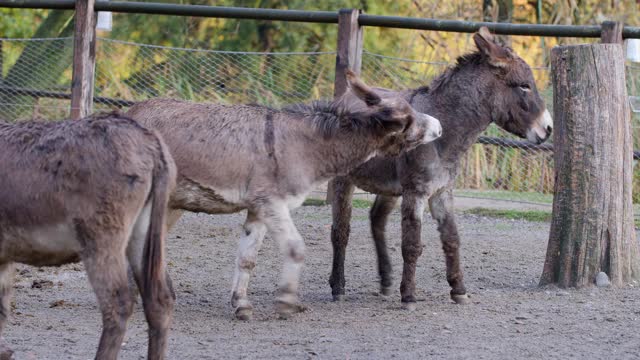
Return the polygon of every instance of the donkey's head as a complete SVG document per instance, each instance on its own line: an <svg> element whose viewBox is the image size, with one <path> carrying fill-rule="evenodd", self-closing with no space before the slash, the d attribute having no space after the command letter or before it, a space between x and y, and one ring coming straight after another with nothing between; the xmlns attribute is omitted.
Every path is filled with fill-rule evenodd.
<svg viewBox="0 0 640 360"><path fill-rule="evenodd" d="M352 71L347 71L346 75L349 86L354 95L366 104L366 109L355 113L355 117L364 127L373 128L375 134L382 139L382 147L378 150L388 155L396 155L404 149L412 149L419 145L429 143L442 135L442 128L440 122L435 118L426 114L415 111L407 101L400 97L383 98L363 82Z"/></svg>
<svg viewBox="0 0 640 360"><path fill-rule="evenodd" d="M473 37L475 43L479 50L480 62L490 67L492 71L490 76L484 76L476 81L487 81L493 100L491 118L497 125L514 134L538 144L548 139L551 134L553 126L552 119L536 87L531 69L528 64L508 47L504 47L496 43L492 35L486 27L481 27Z"/></svg>

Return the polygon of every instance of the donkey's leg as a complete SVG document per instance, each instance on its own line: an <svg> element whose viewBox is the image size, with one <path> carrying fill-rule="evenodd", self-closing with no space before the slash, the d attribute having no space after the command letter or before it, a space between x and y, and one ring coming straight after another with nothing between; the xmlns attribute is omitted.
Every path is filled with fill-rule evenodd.
<svg viewBox="0 0 640 360"><path fill-rule="evenodd" d="M370 212L370 220L371 230L376 249L378 262L378 268L381 285L381 293L388 296L392 290L392 267L387 248L385 237L385 229L389 215L392 211L397 201L397 197L378 195L375 200Z"/></svg>
<svg viewBox="0 0 640 360"><path fill-rule="evenodd" d="M332 289L332 293L334 301L339 301L343 300L345 292L345 285L344 268L346 249L348 242L350 231L350 223L352 211L352 197L354 189L354 185L345 177L338 177L332 180L334 190L332 206L332 214L333 220L331 230L331 238L333 249L333 261L332 270L329 282Z"/></svg>
<svg viewBox="0 0 640 360"><path fill-rule="evenodd" d="M123 248L119 249L114 246L103 246L107 244L116 244L116 238L125 238L122 234L108 238L101 234L99 238L91 239L90 250L85 250L82 258L91 284L96 294L102 315L103 328L97 353L95 359L116 359L125 334L127 321L133 310L133 301L127 281L127 263Z"/></svg>
<svg viewBox="0 0 640 360"><path fill-rule="evenodd" d="M167 231L170 231L174 226L183 214L185 210L177 209L169 209L166 216Z"/></svg>
<svg viewBox="0 0 640 360"><path fill-rule="evenodd" d="M414 310L416 306L415 287L415 274L417 261L422 253L421 230L424 207L424 195L413 192L404 192L401 206L402 218L402 253L404 265L400 290L403 307L408 310Z"/></svg>
<svg viewBox="0 0 640 360"><path fill-rule="evenodd" d="M266 233L266 225L257 217L255 213L249 210L244 225L245 234L240 240L232 288L232 297L231 302L234 309L236 318L243 320L249 320L252 315L253 309L247 295L247 291L250 278L252 271L256 265L257 255L262 245L264 237Z"/></svg>
<svg viewBox="0 0 640 360"><path fill-rule="evenodd" d="M446 274L447 280L452 289L450 293L452 299L459 304L465 304L469 302L468 296L463 281L463 273L460 266L460 255L459 253L460 241L454 216L453 207L453 197L451 188L447 190L435 195L430 198L429 203L431 213L433 217L437 222L443 248L446 260Z"/></svg>
<svg viewBox="0 0 640 360"><path fill-rule="evenodd" d="M276 304L277 310L281 318L285 319L295 312L301 311L302 309L298 302L298 290L300 273L304 258L305 246L302 238L293 223L287 206L284 202L270 203L264 210L264 220L268 228L274 239L276 239L284 256L284 262L281 283L280 282Z"/></svg>
<svg viewBox="0 0 640 360"><path fill-rule="evenodd" d="M127 246L127 257L139 290L141 295L146 318L149 328L148 359L164 359L166 350L167 341L175 300L175 295L171 286L171 282L168 273L166 275L166 280L155 285L155 293L147 293L145 285L144 261L143 257L145 245L149 228L151 208L150 201L143 209L136 221Z"/></svg>
<svg viewBox="0 0 640 360"><path fill-rule="evenodd" d="M5 263L0 265L0 360L6 360L11 359L13 352L6 344L2 337L2 333L7 322L10 312L11 312L10 305L13 290L13 284L15 269L14 263Z"/></svg>

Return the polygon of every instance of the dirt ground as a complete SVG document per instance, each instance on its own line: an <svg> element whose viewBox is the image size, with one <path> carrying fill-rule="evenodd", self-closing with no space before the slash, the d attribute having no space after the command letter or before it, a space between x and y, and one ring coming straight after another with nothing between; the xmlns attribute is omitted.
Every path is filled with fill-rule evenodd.
<svg viewBox="0 0 640 360"><path fill-rule="evenodd" d="M276 244L267 237L259 258L250 289L256 318L249 322L233 321L229 304L231 279L237 240L240 234L243 214L220 216L188 214L181 219L169 240L170 269L178 299L168 350L170 359L233 359L237 358L324 359L515 359L519 358L640 359L640 289L631 286L623 289L593 288L578 291L536 287L546 250L549 224L484 218L468 215L458 216L467 288L472 296L472 305L456 306L449 299L444 273L444 261L435 227L427 214L423 234L425 250L419 262L417 284L421 300L415 313L400 308L399 291L387 298L379 296L373 244L370 238L366 209L354 209L352 236L347 259L347 301L332 303L328 279L331 257L330 234L330 207L303 207L295 211L294 219L307 244L307 257L301 283L302 300L310 309L286 321L276 319L273 302L282 262ZM96 350L100 328L100 316L81 264L59 268L40 269L20 266L17 273L15 307L4 335L18 359L92 359ZM121 359L140 359L146 356L146 325L141 307L138 303L128 327ZM401 269L398 211L391 219L388 231L397 287Z"/></svg>

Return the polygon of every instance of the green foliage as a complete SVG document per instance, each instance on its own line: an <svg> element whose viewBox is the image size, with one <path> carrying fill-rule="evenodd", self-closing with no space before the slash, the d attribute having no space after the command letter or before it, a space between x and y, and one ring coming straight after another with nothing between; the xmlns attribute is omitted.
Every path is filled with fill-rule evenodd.
<svg viewBox="0 0 640 360"><path fill-rule="evenodd" d="M370 208L373 203L372 201L364 199L353 199L352 202L352 207L355 208L362 208L366 209ZM325 200L312 198L307 198L303 204L303 206L324 206L328 205Z"/></svg>
<svg viewBox="0 0 640 360"><path fill-rule="evenodd" d="M312 198L309 198L304 201L303 206L324 206L328 205L325 200Z"/></svg>
<svg viewBox="0 0 640 360"><path fill-rule="evenodd" d="M372 201L364 199L353 199L352 202L352 206L355 208L362 208L367 209L371 207L373 203Z"/></svg>
<svg viewBox="0 0 640 360"><path fill-rule="evenodd" d="M464 211L465 214L472 214L486 217L510 219L513 220L523 220L535 222L551 222L551 211L533 210L503 210L483 208L478 207Z"/></svg>
<svg viewBox="0 0 640 360"><path fill-rule="evenodd" d="M31 9L0 8L0 37L5 38L29 38L33 36L36 28L47 16L50 12L49 10Z"/></svg>

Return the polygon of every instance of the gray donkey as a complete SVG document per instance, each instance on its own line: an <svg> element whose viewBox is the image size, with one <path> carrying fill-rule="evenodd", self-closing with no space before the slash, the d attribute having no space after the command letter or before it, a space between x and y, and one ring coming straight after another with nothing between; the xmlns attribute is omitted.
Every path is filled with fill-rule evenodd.
<svg viewBox="0 0 640 360"><path fill-rule="evenodd" d="M165 270L164 258L165 222L166 207L176 179L175 165L163 142L155 133L144 128L134 121L117 115L98 115L90 118L76 121L0 123L0 270L0 331L5 327L9 313L15 262L39 266L56 266L81 260L96 294L102 314L103 328L96 359L116 359L125 333L127 320L133 311L133 299L128 285L127 258L142 296L145 314L149 325L149 339L148 358L163 359L173 310L174 298ZM12 352L3 342L0 346L0 358L10 358Z"/></svg>
<svg viewBox="0 0 640 360"><path fill-rule="evenodd" d="M247 208L247 217L244 226L245 234L240 241L232 291L232 304L237 319L249 319L252 315L252 306L247 297L248 282L267 229L279 244L285 258L276 306L279 314L283 319L299 309L297 297L299 276L304 257L304 242L293 224L289 210L301 205L307 194L317 185L337 175L345 174L377 154L396 154L405 148L410 148L432 141L442 134L438 119L416 112L407 101L399 97L382 98L350 72L346 77L355 96L366 104L362 110L352 111L340 100L326 103L319 102L309 106L299 105L280 110L254 105L198 104L175 100L157 99L141 102L130 108L128 115L162 134L170 149L178 167L178 186L170 201L170 226L176 221L183 210L213 214L237 212Z"/></svg>
<svg viewBox="0 0 640 360"><path fill-rule="evenodd" d="M345 176L334 179L333 218L331 237L334 253L330 283L334 300L341 300L345 292L344 263L350 228L352 194L355 186L378 195L370 211L371 228L377 254L382 294L389 294L392 285L391 266L385 242L385 228L388 216L401 195L402 229L402 253L404 264L400 289L402 304L409 309L415 308L415 275L416 263L422 251L421 228L425 200L428 200L432 216L437 222L446 259L446 276L451 288L451 298L457 303L466 303L468 298L463 279L459 256L460 241L454 218L452 193L461 158L492 121L507 131L538 144L546 140L552 132L552 120L537 90L530 67L510 49L496 44L487 28L483 27L473 37L479 51L459 57L456 66L447 70L426 87L398 92L379 89L384 96L402 96L418 111L431 114L442 122L444 133L442 137L431 143L403 153L396 157L375 157Z"/></svg>

